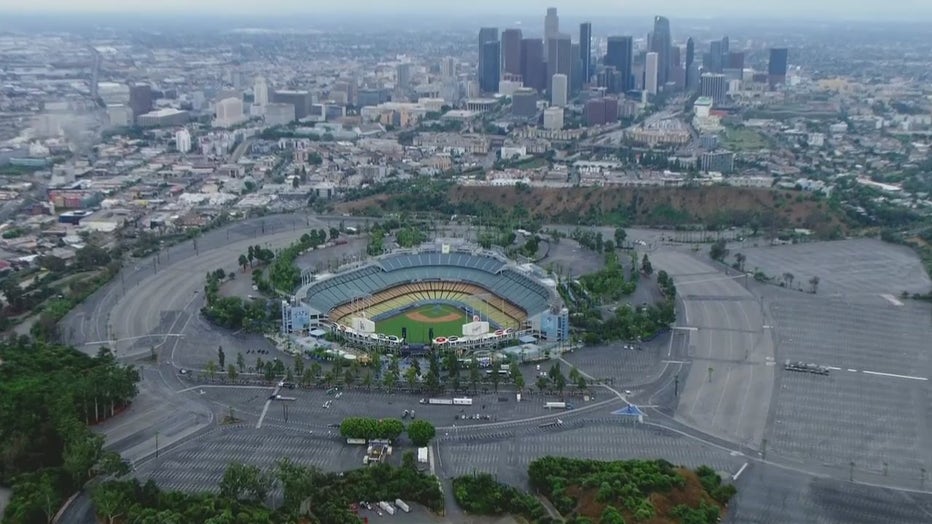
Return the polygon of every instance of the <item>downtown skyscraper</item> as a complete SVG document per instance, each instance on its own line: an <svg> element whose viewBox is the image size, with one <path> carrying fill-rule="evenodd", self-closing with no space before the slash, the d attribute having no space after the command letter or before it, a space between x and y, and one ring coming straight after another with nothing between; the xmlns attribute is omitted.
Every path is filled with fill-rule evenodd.
<svg viewBox="0 0 932 524"><path fill-rule="evenodd" d="M502 58L502 70L506 76L510 76L515 77L521 75L521 49L522 31L519 29L505 29L501 34Z"/></svg>
<svg viewBox="0 0 932 524"><path fill-rule="evenodd" d="M559 31L559 18L557 14L557 9L553 7L547 8L547 10L544 22L544 57L545 61L549 59L549 45L548 43L550 39L558 35Z"/></svg>
<svg viewBox="0 0 932 524"><path fill-rule="evenodd" d="M624 93L634 88L633 73L633 37L629 36L609 36L607 43L607 53L605 59L605 65L613 67L619 75L620 81L615 87L614 92Z"/></svg>
<svg viewBox="0 0 932 524"><path fill-rule="evenodd" d="M653 30L650 35L648 43L648 51L657 53L658 57L658 83L661 87L673 78L672 71L671 55L672 39L669 20L665 17L661 16L655 16Z"/></svg>
<svg viewBox="0 0 932 524"><path fill-rule="evenodd" d="M479 46L478 75L479 86L481 91L492 93L497 92L500 79L501 65L501 45L498 39L498 28L492 27L482 27L479 32L478 42Z"/></svg>
<svg viewBox="0 0 932 524"><path fill-rule="evenodd" d="M591 46L592 24L588 22L580 24L579 39L580 63L580 70L581 82L584 84L589 83L594 72L592 61L592 50Z"/></svg>

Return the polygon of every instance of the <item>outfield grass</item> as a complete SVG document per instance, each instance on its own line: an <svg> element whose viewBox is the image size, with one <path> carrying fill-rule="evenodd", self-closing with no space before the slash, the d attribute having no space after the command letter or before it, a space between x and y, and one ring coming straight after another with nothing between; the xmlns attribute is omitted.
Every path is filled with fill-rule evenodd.
<svg viewBox="0 0 932 524"><path fill-rule="evenodd" d="M431 304L419 307L380 321L376 322L376 332L401 337L402 333L402 327L407 327L407 340L411 343L429 343L429 329L433 327L434 337L462 336L462 325L467 322L467 316L463 311L453 306L442 304ZM430 319L437 319L453 315L457 316L456 320L446 320L433 323L429 322L421 322L411 319L406 315L418 313Z"/></svg>

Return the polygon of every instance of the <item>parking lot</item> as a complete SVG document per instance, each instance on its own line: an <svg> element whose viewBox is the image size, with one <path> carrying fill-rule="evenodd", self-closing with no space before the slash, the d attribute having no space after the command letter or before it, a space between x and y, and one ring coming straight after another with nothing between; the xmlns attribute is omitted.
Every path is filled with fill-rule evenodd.
<svg viewBox="0 0 932 524"><path fill-rule="evenodd" d="M782 371L782 362L768 433L770 451L829 467L848 468L853 461L856 471L882 476L907 485L915 485L922 469L932 467L932 405L930 399L929 379L932 375L932 355L928 353L930 334L928 305L908 302L903 305L857 303L841 299L788 297L771 305L778 336L778 356L782 358L832 367L828 376Z"/></svg>
<svg viewBox="0 0 932 524"><path fill-rule="evenodd" d="M746 247L739 245L729 245L731 253L741 252L747 256L745 266L750 272L757 268L781 282L783 274L788 272L794 275L794 288L802 286L805 290L809 288L808 280L814 276L819 276L818 294L823 295L841 294L848 296L871 294L891 294L898 297L902 291L925 293L929 291L932 285L915 253L907 247L894 245L873 239L854 239L832 242L817 242L775 247ZM734 261L730 256L729 263Z"/></svg>

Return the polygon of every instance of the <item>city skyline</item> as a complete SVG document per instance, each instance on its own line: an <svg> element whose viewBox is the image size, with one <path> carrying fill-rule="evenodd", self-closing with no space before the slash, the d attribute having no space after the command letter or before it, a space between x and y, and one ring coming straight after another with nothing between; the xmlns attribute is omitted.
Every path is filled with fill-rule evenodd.
<svg viewBox="0 0 932 524"><path fill-rule="evenodd" d="M750 4L736 0L709 0L700 5L686 0L664 0L645 5L633 3L623 4L606 0L557 1L517 0L504 4L490 0L476 0L470 3L469 16L489 15L538 17L543 15L548 7L556 7L562 15L582 17L607 13L620 16L633 17L666 13L670 17L712 18L725 16L730 18L757 17L802 18L808 19L835 18L840 20L861 19L905 19L914 20L932 17L932 5L922 0L902 0L884 3L880 9L876 3L863 0L848 2L829 0L815 4L801 0L787 0L778 4ZM219 10L225 15L247 15L271 16L287 14L315 14L324 15L347 14L394 14L434 16L460 13L456 7L423 0L413 0L400 3L371 4L362 0L348 0L338 3L303 2L298 0L270 0L259 5L245 0L201 0L194 6L182 0L165 0L156 4L131 0L83 0L76 2L65 0L36 0L25 4L2 0L0 4L0 12L47 14L62 13L133 13L190 14L215 13ZM529 18L521 21L527 24L531 22Z"/></svg>

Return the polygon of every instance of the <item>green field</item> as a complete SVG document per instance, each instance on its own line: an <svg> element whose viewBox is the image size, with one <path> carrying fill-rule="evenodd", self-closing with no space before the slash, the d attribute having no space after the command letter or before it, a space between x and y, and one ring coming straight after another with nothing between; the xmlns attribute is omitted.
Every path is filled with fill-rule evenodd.
<svg viewBox="0 0 932 524"><path fill-rule="evenodd" d="M747 151L757 151L771 147L768 138L755 129L739 126L741 127L726 127L722 137L722 145L726 148L730 149L736 152Z"/></svg>
<svg viewBox="0 0 932 524"><path fill-rule="evenodd" d="M418 307L380 321L376 322L376 332L388 335L402 337L402 327L407 327L407 341L411 343L429 343L429 329L433 328L434 337L462 336L462 325L467 322L467 315L461 310L453 306L442 304L431 304ZM416 320L409 317L423 316L425 320Z"/></svg>

